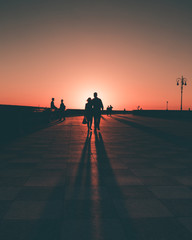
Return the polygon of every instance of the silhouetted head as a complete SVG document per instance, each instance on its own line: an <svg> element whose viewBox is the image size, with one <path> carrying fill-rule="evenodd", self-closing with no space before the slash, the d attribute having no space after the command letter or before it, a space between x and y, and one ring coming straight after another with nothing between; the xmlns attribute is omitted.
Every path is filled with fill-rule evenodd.
<svg viewBox="0 0 192 240"><path fill-rule="evenodd" d="M94 95L95 98L97 98L97 92L95 92Z"/></svg>
<svg viewBox="0 0 192 240"><path fill-rule="evenodd" d="M54 101L54 98L52 98L52 101Z"/></svg>
<svg viewBox="0 0 192 240"><path fill-rule="evenodd" d="M61 103L63 103L63 99L61 99Z"/></svg>
<svg viewBox="0 0 192 240"><path fill-rule="evenodd" d="M88 103L92 101L90 97L87 99L87 101Z"/></svg>

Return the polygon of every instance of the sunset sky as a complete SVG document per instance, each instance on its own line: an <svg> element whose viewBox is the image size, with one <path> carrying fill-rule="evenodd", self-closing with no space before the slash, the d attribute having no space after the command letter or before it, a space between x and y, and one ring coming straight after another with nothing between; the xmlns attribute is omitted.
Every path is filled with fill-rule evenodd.
<svg viewBox="0 0 192 240"><path fill-rule="evenodd" d="M50 105L51 98L55 97L55 104L58 106L62 97L67 108L84 108L87 97L93 97L94 91L98 92L98 96L102 98L105 108L110 104L116 109L125 109L130 110L135 109L139 105L144 109L166 109L166 101L169 101L169 109L180 109L180 86L176 86L176 78L183 76L189 80L188 85L184 87L183 109L192 108L192 0L113 0L91 1L71 0L65 1L51 0L0 0L0 7L0 104L39 106L46 107Z"/></svg>

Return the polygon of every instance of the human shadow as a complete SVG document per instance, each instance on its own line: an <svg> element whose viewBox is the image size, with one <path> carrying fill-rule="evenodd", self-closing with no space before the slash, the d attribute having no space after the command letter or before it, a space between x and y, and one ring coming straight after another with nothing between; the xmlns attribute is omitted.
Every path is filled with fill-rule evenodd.
<svg viewBox="0 0 192 240"><path fill-rule="evenodd" d="M52 219L52 218L45 221L37 221L33 229L30 240L52 239L59 240L64 238L69 239L79 239L79 227L75 223L83 219L90 219L86 223L86 229L83 224L82 227L81 232L85 231L83 239L93 239L93 234L92 227L93 225L91 220L92 216L92 205L90 200L92 196L91 185L91 139L92 133L87 134L81 154L77 169L71 163L68 167L66 172L64 170L62 178L65 177L65 185L58 183L58 186L54 187L53 191L49 198L49 201L55 200L58 195L58 206L53 206L56 210L61 209L59 216L55 216L57 217ZM55 211L51 210L49 203L48 203L41 214L41 218L46 218L47 213ZM63 206L59 206L60 203Z"/></svg>
<svg viewBox="0 0 192 240"><path fill-rule="evenodd" d="M74 192L73 194L75 197L76 193L75 189L80 187L78 186L90 186L91 182L90 180L91 178L91 142L92 132L90 132L90 134L88 133L85 141L83 149L81 155L80 161L78 167L77 172L74 183L73 188L74 186ZM84 177L86 178L83 178Z"/></svg>
<svg viewBox="0 0 192 240"><path fill-rule="evenodd" d="M127 239L131 239L134 240L136 237L135 231L133 226L132 225L131 221L130 216L127 210L124 202L125 198L117 180L109 159L102 136L100 132L99 133L95 132L95 143L97 156L98 174L98 180L99 184L104 185L106 190L109 195L109 200L108 204L112 203L116 216L116 217L119 221L122 227ZM113 194L111 196L111 190L117 197L118 195L118 200L120 200L121 208L124 212L123 217L119 216L119 215L116 210L116 206L113 197L112 198ZM102 231L104 232L104 236L107 235L107 231L105 234L106 229L102 228ZM102 223L101 222L101 227L102 227Z"/></svg>
<svg viewBox="0 0 192 240"><path fill-rule="evenodd" d="M107 119L105 117L101 115L101 117L104 121L105 120Z"/></svg>
<svg viewBox="0 0 192 240"><path fill-rule="evenodd" d="M178 136L174 134L162 131L156 128L147 126L144 125L134 121L135 120L130 120L125 117L121 116L112 116L113 119L119 122L132 127L140 130L147 133L148 134L152 135L161 139L166 142L171 142L171 143L181 147L187 148L191 148L190 144L189 139L184 137Z"/></svg>
<svg viewBox="0 0 192 240"><path fill-rule="evenodd" d="M81 239L85 240L98 239L117 239L112 235L113 231L119 232L116 230L112 229L114 226L113 222L110 226L110 220L117 220L120 226L120 234L122 234L122 228L127 239L135 240L134 229L131 224L129 215L124 204L124 196L119 186L109 160L101 133L95 133L95 144L96 150L95 154L96 158L92 158L91 141L92 135L90 132L86 137L78 164L75 170L73 164L69 164L67 171L63 172L63 176L68 173L66 177L67 184L54 187L53 191L41 215L42 220L47 217L47 213L51 212L51 219L44 221L37 221L35 227L32 226L33 230L29 239L33 240L48 239L52 239L59 240L64 238L69 239ZM110 186L116 193L121 201L121 206L124 210L123 218L119 217L116 210L115 204L110 195L110 190L106 182L106 171L108 176L110 179ZM51 207L53 206L48 203L55 199L59 200L58 205ZM97 183L95 186L92 181L93 175L93 169L95 172ZM57 212L56 216L52 218L53 210ZM94 195L95 189L99 194ZM71 166L72 173L69 171ZM58 196L59 199L55 198Z"/></svg>

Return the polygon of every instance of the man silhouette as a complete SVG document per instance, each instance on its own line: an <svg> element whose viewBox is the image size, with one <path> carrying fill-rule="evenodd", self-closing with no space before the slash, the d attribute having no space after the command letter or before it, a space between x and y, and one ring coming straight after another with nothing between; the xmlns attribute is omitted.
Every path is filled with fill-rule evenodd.
<svg viewBox="0 0 192 240"><path fill-rule="evenodd" d="M60 110L60 120L63 120L61 119L65 120L65 111L66 107L63 102L63 99L61 99Z"/></svg>
<svg viewBox="0 0 192 240"><path fill-rule="evenodd" d="M110 111L109 105L106 110L107 110L107 117L109 115Z"/></svg>
<svg viewBox="0 0 192 240"><path fill-rule="evenodd" d="M92 100L93 111L94 121L94 128L96 132L96 129L100 130L100 122L101 114L101 110L103 110L103 104L100 98L97 97L97 93L95 91L94 96L94 98Z"/></svg>
<svg viewBox="0 0 192 240"><path fill-rule="evenodd" d="M113 107L110 105L109 108L109 113L111 117Z"/></svg>

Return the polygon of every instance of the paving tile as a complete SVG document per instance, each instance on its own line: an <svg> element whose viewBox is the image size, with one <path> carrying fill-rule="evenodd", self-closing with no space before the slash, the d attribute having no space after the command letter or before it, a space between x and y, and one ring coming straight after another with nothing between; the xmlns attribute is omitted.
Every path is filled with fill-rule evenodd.
<svg viewBox="0 0 192 240"><path fill-rule="evenodd" d="M9 162L7 166L7 168L12 169L25 169L23 170L28 169L32 169L36 167L37 165L37 163L27 162Z"/></svg>
<svg viewBox="0 0 192 240"><path fill-rule="evenodd" d="M97 186L93 185L87 186L88 185L79 186L78 185L71 187L69 186L65 188L65 193L64 198L67 200L107 200L105 199L109 200L110 199L110 195L108 193L106 188L102 186Z"/></svg>
<svg viewBox="0 0 192 240"><path fill-rule="evenodd" d="M42 161L42 158L38 158L40 157L36 158L27 156L23 156L19 157L17 155L17 157L11 160L10 163L33 163L31 164L36 163L37 164Z"/></svg>
<svg viewBox="0 0 192 240"><path fill-rule="evenodd" d="M171 169L164 169L165 173L170 176L185 176L187 175L192 176L192 168L171 168L173 169L169 168Z"/></svg>
<svg viewBox="0 0 192 240"><path fill-rule="evenodd" d="M43 163L38 166L38 168L45 169L60 169L65 170L67 168L68 164L66 163L57 163L59 162L55 163L55 161L52 163Z"/></svg>
<svg viewBox="0 0 192 240"><path fill-rule="evenodd" d="M41 219L36 221L32 224L34 225L30 236L26 239L33 240L40 240L44 239L49 240L59 240L66 239L61 237L61 233L62 224L61 220L53 219Z"/></svg>
<svg viewBox="0 0 192 240"><path fill-rule="evenodd" d="M163 162L155 163L154 165L159 168L165 169L174 168L180 168L178 169L182 168L186 168L186 165L181 163L178 163L174 161L172 162Z"/></svg>
<svg viewBox="0 0 192 240"><path fill-rule="evenodd" d="M143 185L143 184L140 180L139 178L132 176L128 176L118 175L117 177L117 174L114 178L114 176L110 177L107 177L105 180L105 184L110 186L111 184L111 186L116 185Z"/></svg>
<svg viewBox="0 0 192 240"><path fill-rule="evenodd" d="M57 240L61 239L59 234L61 225L58 220L54 219L43 219L38 220L6 220L0 224L0 239L11 240L15 239L16 240L39 240L46 239L51 240L55 239Z"/></svg>
<svg viewBox="0 0 192 240"><path fill-rule="evenodd" d="M192 233L192 217L180 217L182 218L178 218L178 221L184 226Z"/></svg>
<svg viewBox="0 0 192 240"><path fill-rule="evenodd" d="M4 160L8 160L13 159L17 156L16 154L10 151L6 152L4 149L4 151L0 153L0 159Z"/></svg>
<svg viewBox="0 0 192 240"><path fill-rule="evenodd" d="M131 168L117 168L114 166L113 165L110 169L108 168L105 169L105 175L113 174L115 176L125 176L129 175L131 176L135 176L130 169Z"/></svg>
<svg viewBox="0 0 192 240"><path fill-rule="evenodd" d="M31 235L34 229L34 223L29 221L2 221L0 225L0 239L7 240L24 240L29 239L27 240L32 240Z"/></svg>
<svg viewBox="0 0 192 240"><path fill-rule="evenodd" d="M151 187L148 188L159 198L166 199L192 199L192 189L191 191L188 187L182 186L153 186Z"/></svg>
<svg viewBox="0 0 192 240"><path fill-rule="evenodd" d="M0 177L0 186L5 186L3 187L7 186L14 187L19 186L17 187L22 186L23 186L28 179L28 177Z"/></svg>
<svg viewBox="0 0 192 240"><path fill-rule="evenodd" d="M165 206L175 215L173 216L180 217L192 217L192 203L191 199L165 199L162 201Z"/></svg>
<svg viewBox="0 0 192 240"><path fill-rule="evenodd" d="M0 200L14 200L18 194L21 189L22 188L16 187L12 187L6 186L8 187L0 187Z"/></svg>
<svg viewBox="0 0 192 240"><path fill-rule="evenodd" d="M8 200L4 201L0 201L0 221L1 219L7 211L8 210L10 205L11 205L11 201L6 201Z"/></svg>
<svg viewBox="0 0 192 240"><path fill-rule="evenodd" d="M172 216L171 212L158 200L154 199L127 199L125 200L114 200L114 203L120 218L147 218L158 217L156 218L163 217L168 217Z"/></svg>
<svg viewBox="0 0 192 240"><path fill-rule="evenodd" d="M19 193L16 198L17 201L48 201L59 200L63 200L65 197L65 189L62 185L62 187L24 187Z"/></svg>
<svg viewBox="0 0 192 240"><path fill-rule="evenodd" d="M132 222L132 226L133 226L136 237L135 239L140 240L179 240L183 239L185 240L189 240L192 238L192 234L174 218L142 218L138 219L134 219Z"/></svg>
<svg viewBox="0 0 192 240"><path fill-rule="evenodd" d="M102 218L117 218L117 213L112 202L113 201L105 200L99 200L101 199L93 200L75 200L71 199L73 200L65 200L64 203L63 217L66 219L79 219L86 218L84 219Z"/></svg>
<svg viewBox="0 0 192 240"><path fill-rule="evenodd" d="M155 198L155 195L145 187L143 186L121 186L117 188L117 187L112 186L108 186L107 189L111 198L116 199L128 199L133 198L142 199Z"/></svg>
<svg viewBox="0 0 192 240"><path fill-rule="evenodd" d="M31 175L32 171L32 169L2 169L4 170L0 170L0 176L3 177L14 177L12 176L17 177L29 177Z"/></svg>
<svg viewBox="0 0 192 240"><path fill-rule="evenodd" d="M64 185L65 184L65 180L59 176L33 176L35 177L30 177L28 181L25 184L25 186L44 186L51 187L60 185Z"/></svg>
<svg viewBox="0 0 192 240"><path fill-rule="evenodd" d="M153 186L168 186L181 185L178 180L172 177L166 176L158 176L152 177L144 176L146 177L141 177L139 178L142 182L144 185Z"/></svg>
<svg viewBox="0 0 192 240"><path fill-rule="evenodd" d="M64 222L61 228L61 239L68 239L95 240L109 240L114 239L125 240L127 239L125 235L124 231L119 220L117 219L107 219L100 218L96 219L75 219Z"/></svg>
<svg viewBox="0 0 192 240"><path fill-rule="evenodd" d="M51 179L51 177L55 178L53 177L57 178L55 177L65 178L63 177L67 174L65 174L65 170L61 169L62 170L56 169L41 169L37 168L33 173L31 176L32 177L46 177L50 176Z"/></svg>
<svg viewBox="0 0 192 240"><path fill-rule="evenodd" d="M11 204L11 205L4 217L5 219L14 220L24 220L43 219L57 219L61 217L61 215L63 207L62 201L16 201Z"/></svg>
<svg viewBox="0 0 192 240"><path fill-rule="evenodd" d="M140 176L164 176L166 175L164 171L160 169L156 168L150 168L140 169L142 168L136 169L137 168L133 169L133 168L131 169L135 175Z"/></svg>
<svg viewBox="0 0 192 240"><path fill-rule="evenodd" d="M192 176L176 176L175 179L182 184L188 186L192 186Z"/></svg>

